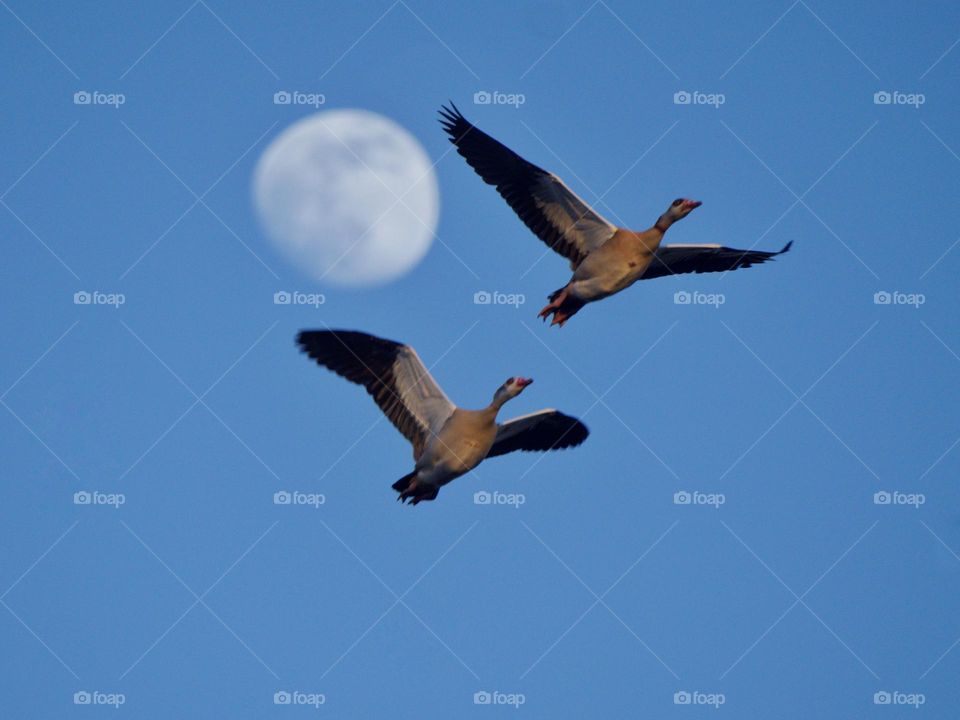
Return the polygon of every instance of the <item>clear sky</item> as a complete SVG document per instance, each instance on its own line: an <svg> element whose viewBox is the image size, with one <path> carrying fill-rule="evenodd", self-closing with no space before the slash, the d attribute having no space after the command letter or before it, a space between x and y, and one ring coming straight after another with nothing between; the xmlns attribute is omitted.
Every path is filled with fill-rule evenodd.
<svg viewBox="0 0 960 720"><path fill-rule="evenodd" d="M75 702L116 703L131 717L487 717L521 703L516 717L686 717L714 712L749 718L846 718L911 712L874 703L921 703L923 717L957 717L960 572L958 239L960 9L954 2L488 2L464 5L416 0L349 2L4 2L0 8L2 172L1 356L0 669L5 717L61 718L113 708L75 709ZM437 165L441 206L437 241L412 274L377 289L346 290L313 282L266 242L251 203L251 171L267 142L314 108L272 103L278 90L324 93L326 108L363 108L388 116L418 138ZM705 204L670 232L669 241L794 250L770 265L729 274L655 279L584 310L561 331L539 325L535 311L570 272L452 152L434 114L450 98L476 124L564 180L612 221L644 229L679 195ZM292 343L299 328L358 328L414 345L455 402L477 408L511 374L537 379L507 414L554 406L584 419L593 434L574 451L498 458L443 489L437 502L402 508L389 485L411 468L409 447L361 390L304 360ZM322 307L274 305L274 292L324 292ZM522 293L523 306L475 305L477 291ZM279 491L323 494L320 507L273 504ZM478 491L522 494L522 506L474 504ZM522 106L473 103L481 91L523 94ZM74 103L81 91L123 95L123 105ZM74 304L74 293L96 291L123 306ZM715 297L715 304L676 304L679 291ZM702 503L675 504L679 491Z"/></svg>

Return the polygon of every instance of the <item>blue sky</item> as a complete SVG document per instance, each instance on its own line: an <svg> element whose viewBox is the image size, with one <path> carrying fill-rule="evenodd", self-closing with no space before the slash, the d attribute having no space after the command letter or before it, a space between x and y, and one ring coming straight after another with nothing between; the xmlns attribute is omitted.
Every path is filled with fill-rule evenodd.
<svg viewBox="0 0 960 720"><path fill-rule="evenodd" d="M305 2L54 3L7 0L0 9L3 164L0 222L4 352L0 361L3 497L0 507L0 626L4 706L11 717L59 718L113 708L75 708L75 692L136 717L485 717L515 710L474 703L476 692L532 717L685 717L717 711L732 717L852 717L913 711L874 704L921 702L924 717L953 717L958 702L960 554L960 417L953 394L960 375L960 326L957 319L959 133L960 10L955 3L766 3L486 2L469 8L412 0L319 5ZM389 116L419 139L436 165L442 203L437 242L415 271L389 286L355 291L318 284L285 261L264 238L250 202L251 173L264 144L313 108L273 105L275 91L323 92L327 108L363 108ZM678 195L705 202L668 239L794 250L773 264L724 276L685 276L644 283L583 311L561 331L541 327L534 313L569 273L449 148L434 113L449 98L483 129L563 178L610 219L643 229ZM444 489L436 503L401 508L389 484L410 468L409 448L360 390L311 365L293 347L297 329L323 326L361 329L413 344L456 403L479 407L510 374L537 378L509 413L553 406L583 417L593 435L575 452L500 457ZM320 308L274 305L281 290L325 293ZM525 294L521 307L473 304L480 290ZM324 494L320 507L274 505L282 490ZM522 93L523 105L475 105L475 92ZM123 294L123 306L74 304L75 292ZM523 505L477 505L477 491L523 494ZM80 91L123 94L123 105L76 105ZM677 292L722 295L723 305L676 304ZM278 691L323 701L319 709L274 704ZM722 105L674 103L681 91L723 96ZM124 504L74 504L74 493L95 491ZM676 504L677 492L695 493L723 504Z"/></svg>

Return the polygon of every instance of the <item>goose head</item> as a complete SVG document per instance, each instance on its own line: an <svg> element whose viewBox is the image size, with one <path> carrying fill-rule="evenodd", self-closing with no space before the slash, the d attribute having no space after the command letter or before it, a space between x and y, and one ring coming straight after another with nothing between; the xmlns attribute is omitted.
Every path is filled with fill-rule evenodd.
<svg viewBox="0 0 960 720"><path fill-rule="evenodd" d="M701 202L685 198L678 198L671 203L665 214L670 217L671 223L684 218L691 212L702 204Z"/></svg>
<svg viewBox="0 0 960 720"><path fill-rule="evenodd" d="M500 386L495 393L493 403L498 407L521 394L526 387L533 383L533 379L520 377L511 377Z"/></svg>

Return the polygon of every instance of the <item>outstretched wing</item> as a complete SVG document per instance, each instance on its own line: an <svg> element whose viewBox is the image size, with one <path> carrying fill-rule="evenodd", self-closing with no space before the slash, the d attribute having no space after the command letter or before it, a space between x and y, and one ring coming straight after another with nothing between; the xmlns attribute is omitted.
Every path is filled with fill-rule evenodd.
<svg viewBox="0 0 960 720"><path fill-rule="evenodd" d="M721 272L745 268L768 261L776 256L787 252L792 245L792 240L777 252L750 250L742 250L721 246L717 244L663 245L656 252L653 260L641 279L648 279L676 274L690 273Z"/></svg>
<svg viewBox="0 0 960 720"><path fill-rule="evenodd" d="M512 419L498 426L496 438L487 457L493 457L516 451L545 451L577 446L584 442L589 434L588 428L579 420L553 409L544 409L531 414Z"/></svg>
<svg viewBox="0 0 960 720"><path fill-rule="evenodd" d="M304 330L297 335L297 342L303 352L320 364L348 380L363 386L391 422L414 446L414 458L418 459L431 435L437 433L456 408L435 381L412 347L365 333L345 330Z"/></svg>
<svg viewBox="0 0 960 720"><path fill-rule="evenodd" d="M493 185L514 211L534 234L556 252L568 258L574 268L592 251L603 244L617 231L617 227L603 218L574 193L556 176L532 164L467 121L452 102L452 108L443 107L441 111L441 124L459 153L486 183Z"/></svg>

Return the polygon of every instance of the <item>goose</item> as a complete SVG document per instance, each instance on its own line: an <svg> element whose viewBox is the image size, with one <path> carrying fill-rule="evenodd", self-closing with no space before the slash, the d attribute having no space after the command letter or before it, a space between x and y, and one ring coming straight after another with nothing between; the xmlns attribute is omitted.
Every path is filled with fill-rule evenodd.
<svg viewBox="0 0 960 720"><path fill-rule="evenodd" d="M483 460L515 451L544 451L579 446L590 432L579 420L552 409L544 409L497 424L496 417L504 404L520 395L534 380L521 377L510 377L496 390L489 405L479 410L460 409L450 401L411 346L362 332L346 330L302 330L296 340L300 350L318 363L349 381L363 386L391 422L413 446L414 469L392 484L399 501L414 504L434 500L442 486L475 468Z"/></svg>
<svg viewBox="0 0 960 720"><path fill-rule="evenodd" d="M684 273L723 272L760 264L788 251L792 240L779 251L740 250L716 244L660 245L665 233L675 223L685 218L703 203L686 198L677 198L648 230L637 232L616 226L604 218L580 198L557 176L529 162L470 123L451 101L450 107L441 106L440 123L457 151L486 183L493 186L530 230L551 249L570 260L573 276L566 285L549 295L549 303L537 315L545 320L552 315L551 325L562 326L585 305L618 293L637 281Z"/></svg>

